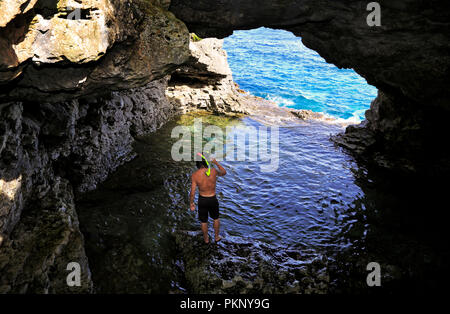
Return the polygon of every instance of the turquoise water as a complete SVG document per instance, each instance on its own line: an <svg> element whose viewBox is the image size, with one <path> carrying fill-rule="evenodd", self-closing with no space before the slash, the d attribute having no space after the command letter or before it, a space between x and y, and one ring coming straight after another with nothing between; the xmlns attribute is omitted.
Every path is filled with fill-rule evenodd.
<svg viewBox="0 0 450 314"><path fill-rule="evenodd" d="M307 109L317 112L322 112L338 118L347 119L357 122L364 118L364 113L369 107L372 100L376 97L377 89L369 84L352 69L339 69L335 66L326 62L318 53L304 46L299 38L287 31L264 28L249 31L235 31L233 35L224 40L224 48L228 54L228 61L233 72L234 78L241 88L255 95L274 101L280 105L298 109Z"/></svg>

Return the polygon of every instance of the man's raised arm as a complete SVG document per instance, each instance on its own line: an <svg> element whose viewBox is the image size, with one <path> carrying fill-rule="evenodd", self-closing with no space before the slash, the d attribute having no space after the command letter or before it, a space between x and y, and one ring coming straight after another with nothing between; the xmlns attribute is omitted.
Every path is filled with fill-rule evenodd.
<svg viewBox="0 0 450 314"><path fill-rule="evenodd" d="M212 163L214 163L219 169L219 171L218 175L221 176L225 176L227 173L227 171L218 163L216 159L212 159Z"/></svg>

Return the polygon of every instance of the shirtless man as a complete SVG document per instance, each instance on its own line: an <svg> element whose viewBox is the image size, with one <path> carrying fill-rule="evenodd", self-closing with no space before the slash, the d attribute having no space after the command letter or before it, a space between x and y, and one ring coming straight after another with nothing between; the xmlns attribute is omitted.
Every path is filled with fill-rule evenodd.
<svg viewBox="0 0 450 314"><path fill-rule="evenodd" d="M195 206L194 201L197 186L199 190L198 207L198 217L201 223L201 228L203 232L204 241L207 245L209 243L208 226L208 214L214 221L213 225L215 232L215 241L219 242L221 239L219 232L220 223L219 218L219 204L216 195L216 181L219 176L225 176L227 172L215 159L211 159L211 163L217 166L219 170L214 167L211 167L209 176L207 175L208 167L206 160L202 158L202 161L198 161L196 162L198 170L192 174L192 180L190 196L190 209L195 212Z"/></svg>

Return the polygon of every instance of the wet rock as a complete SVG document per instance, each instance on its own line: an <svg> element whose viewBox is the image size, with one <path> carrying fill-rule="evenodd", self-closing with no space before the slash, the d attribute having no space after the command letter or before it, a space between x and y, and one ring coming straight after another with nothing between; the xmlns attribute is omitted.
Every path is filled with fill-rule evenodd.
<svg viewBox="0 0 450 314"><path fill-rule="evenodd" d="M234 294L251 293L327 293L329 280L326 269L326 262L305 252L300 260L295 260L286 254L285 250L255 241L248 242L238 238L228 236L219 243L206 245L202 241L201 235L196 236L191 233L177 232L176 237L177 245L181 251L185 268L185 275L187 283L187 289L192 293L230 293Z"/></svg>

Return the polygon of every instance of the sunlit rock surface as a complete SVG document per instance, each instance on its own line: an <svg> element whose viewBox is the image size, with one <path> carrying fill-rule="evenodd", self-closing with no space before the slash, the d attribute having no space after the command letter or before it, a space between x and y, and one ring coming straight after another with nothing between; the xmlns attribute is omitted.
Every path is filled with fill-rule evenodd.
<svg viewBox="0 0 450 314"><path fill-rule="evenodd" d="M22 215L21 221L7 239L2 242L0 254L0 293L87 293L94 292L87 258L85 254L83 237L79 229L78 218L73 200L72 188L65 179L57 178L46 186L47 191L42 191L42 195L31 204L28 204L27 209ZM68 275L67 266L71 261L79 264L81 269L80 278L81 286L69 287L66 281Z"/></svg>
<svg viewBox="0 0 450 314"><path fill-rule="evenodd" d="M10 13L10 19L0 31L0 84L4 85L0 93L0 101L19 100L63 101L70 97L104 94L105 89L119 90L142 86L152 80L163 77L185 61L189 55L187 28L171 14L158 5L157 1L110 1L106 0L54 1L38 1L30 8L31 3L14 14Z"/></svg>
<svg viewBox="0 0 450 314"><path fill-rule="evenodd" d="M243 114L248 113L243 96L238 90L233 80L232 73L227 60L227 54L222 48L223 44L223 40L210 38L190 43L190 50L191 56L187 63L182 66L173 73L168 89L166 93L168 99L184 113L197 109L202 109L221 114Z"/></svg>
<svg viewBox="0 0 450 314"><path fill-rule="evenodd" d="M191 293L244 294L284 294L288 293L307 294L324 294L328 292L330 279L327 270L327 260L313 255L309 252L287 251L266 245L258 241L251 241L237 237L229 237L233 239L224 239L216 244L204 244L200 233L190 232L177 232L175 241L182 252L187 287Z"/></svg>

